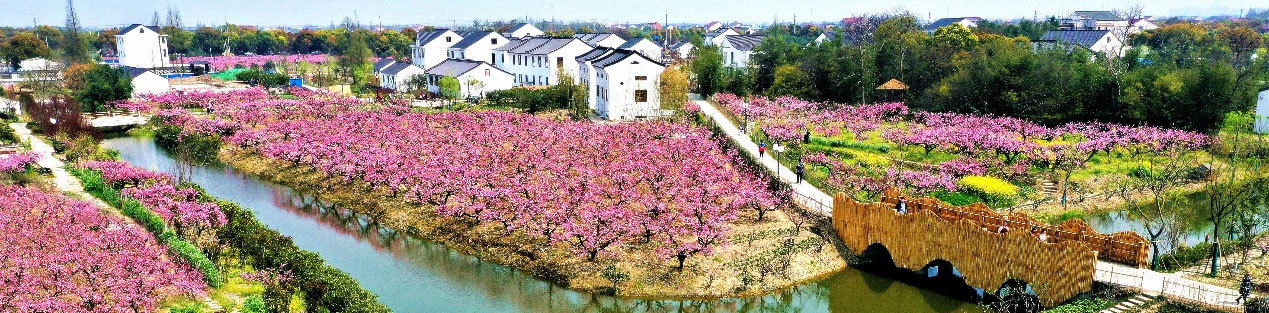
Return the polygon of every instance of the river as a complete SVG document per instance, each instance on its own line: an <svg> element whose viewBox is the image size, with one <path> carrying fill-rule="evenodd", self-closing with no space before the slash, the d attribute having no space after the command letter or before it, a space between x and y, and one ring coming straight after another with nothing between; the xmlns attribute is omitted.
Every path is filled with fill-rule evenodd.
<svg viewBox="0 0 1269 313"><path fill-rule="evenodd" d="M131 136L106 139L102 146L118 150L124 160L143 168L172 174L200 185L211 195L237 203L253 211L261 222L292 238L297 246L319 254L331 265L348 273L366 289L378 295L382 302L397 312L806 312L982 312L980 307L941 294L849 268L823 280L804 284L764 297L709 300L655 300L622 298L571 291L519 271L456 252L443 246L375 227L345 210L318 202L315 198L224 166L182 164L158 147L150 137Z"/></svg>

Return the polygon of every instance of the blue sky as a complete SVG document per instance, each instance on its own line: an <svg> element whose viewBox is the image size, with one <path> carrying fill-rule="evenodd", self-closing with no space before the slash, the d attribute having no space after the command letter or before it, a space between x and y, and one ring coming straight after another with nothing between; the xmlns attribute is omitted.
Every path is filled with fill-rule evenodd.
<svg viewBox="0 0 1269 313"><path fill-rule="evenodd" d="M807 21L835 20L854 15L905 10L924 18L959 16L979 16L987 18L1011 18L1066 14L1077 9L1092 10L1122 8L1134 1L1082 0L973 0L948 1L930 0L794 0L651 0L637 1L589 0L494 1L488 0L410 1L406 0L306 1L282 0L75 0L82 23L90 27L103 27L149 22L154 11L164 12L168 6L179 8L186 25L232 23L270 26L277 25L326 25L356 13L363 24L418 24L447 26L469 24L473 19L498 20L528 17L543 20L594 20L606 22L634 22L663 21L667 12L671 23L721 21L769 22L774 19ZM1206 15L1218 13L1238 13L1245 8L1269 8L1269 0L1141 0L1146 15ZM65 0L0 0L0 26L31 26L33 18L41 24L62 25L65 17Z"/></svg>

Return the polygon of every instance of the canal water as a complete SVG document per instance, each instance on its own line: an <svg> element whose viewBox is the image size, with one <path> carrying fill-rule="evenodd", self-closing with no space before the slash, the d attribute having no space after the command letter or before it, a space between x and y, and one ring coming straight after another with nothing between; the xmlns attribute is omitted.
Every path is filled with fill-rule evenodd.
<svg viewBox="0 0 1269 313"><path fill-rule="evenodd" d="M319 254L331 265L348 273L366 289L378 295L381 301L397 312L804 312L982 312L980 307L941 294L849 268L823 280L804 284L764 297L709 300L661 300L620 298L572 291L538 279L522 272L456 252L443 246L375 227L342 209L321 203L312 197L224 166L212 165L195 165L179 162L155 144L152 138L134 136L106 139L102 146L118 150L123 159L137 166L178 176L200 185L210 194L251 209L262 223L292 238L297 246Z"/></svg>

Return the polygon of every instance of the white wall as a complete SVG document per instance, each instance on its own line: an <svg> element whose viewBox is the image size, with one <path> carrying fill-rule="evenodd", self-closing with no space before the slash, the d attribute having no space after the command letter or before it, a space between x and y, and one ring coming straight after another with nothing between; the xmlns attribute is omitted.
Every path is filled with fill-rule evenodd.
<svg viewBox="0 0 1269 313"><path fill-rule="evenodd" d="M115 35L118 52L119 65L141 68L169 67L170 63L168 54L167 36L158 33L145 26L141 26L134 29L125 34Z"/></svg>
<svg viewBox="0 0 1269 313"><path fill-rule="evenodd" d="M446 30L443 34L425 44L421 45L417 42L412 47L412 63L426 70L440 63L448 58L448 49L463 38L451 30Z"/></svg>
<svg viewBox="0 0 1269 313"><path fill-rule="evenodd" d="M611 120L628 120L640 116L652 116L658 114L660 109L659 88L659 77L665 67L636 56L632 56L603 68L596 68L597 82L597 88L602 88L603 92L602 96L597 99L596 109L599 115ZM647 99L643 102L636 102L636 93L639 89L647 92Z"/></svg>
<svg viewBox="0 0 1269 313"><path fill-rule="evenodd" d="M511 74L502 71L488 64L483 64L457 77L459 81L461 93L464 98L475 96L483 97L486 93L494 91L510 89L514 86L514 79ZM481 83L478 85L472 85L468 83L473 80Z"/></svg>
<svg viewBox="0 0 1269 313"><path fill-rule="evenodd" d="M467 60L480 61L493 64L492 50L503 46L507 44L509 40L496 33L491 33L479 41L462 50L461 53L461 58Z"/></svg>
<svg viewBox="0 0 1269 313"><path fill-rule="evenodd" d="M380 84L382 87L398 91L412 91L406 83L415 76L420 76L424 74L424 70L416 66L410 66L394 75L390 75L382 73L380 75Z"/></svg>
<svg viewBox="0 0 1269 313"><path fill-rule="evenodd" d="M166 78L152 72L146 72L132 79L133 89L132 96L136 96L144 94L157 94L165 92L171 89L169 82Z"/></svg>

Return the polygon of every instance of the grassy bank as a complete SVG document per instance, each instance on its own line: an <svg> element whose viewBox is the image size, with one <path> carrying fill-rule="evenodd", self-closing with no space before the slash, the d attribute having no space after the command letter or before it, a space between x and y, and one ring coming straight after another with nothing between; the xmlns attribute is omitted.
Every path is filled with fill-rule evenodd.
<svg viewBox="0 0 1269 313"><path fill-rule="evenodd" d="M436 215L432 209L408 202L404 198L386 191L372 189L362 182L330 177L311 167L262 157L246 150L229 147L221 150L220 159L235 168L293 188L303 193L318 195L323 201L339 205L369 216L385 226L445 245L460 252L525 271L539 277L576 290L635 297L678 298L706 298L760 295L835 273L845 267L835 248L804 228L806 222L797 225L781 212L769 212L760 223L752 216L744 216L732 226L729 236L732 244L716 251L712 256L691 259L680 272L675 262L658 258L651 244L632 246L621 251L622 259L589 262L560 247L543 248L519 233L508 233L490 225L469 225L464 222Z"/></svg>

